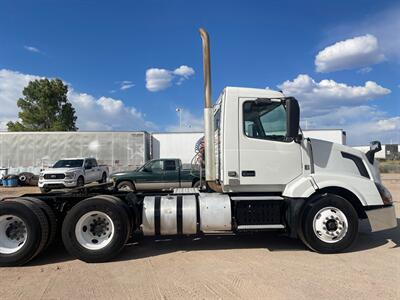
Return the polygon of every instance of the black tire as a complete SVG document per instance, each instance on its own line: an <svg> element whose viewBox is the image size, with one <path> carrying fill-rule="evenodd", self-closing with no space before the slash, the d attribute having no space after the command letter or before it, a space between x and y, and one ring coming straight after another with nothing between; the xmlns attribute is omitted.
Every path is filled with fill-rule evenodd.
<svg viewBox="0 0 400 300"><path fill-rule="evenodd" d="M201 182L202 181L198 180L194 182L193 181L192 187L196 188L200 188L201 186Z"/></svg>
<svg viewBox="0 0 400 300"><path fill-rule="evenodd" d="M333 194L322 194L324 195L319 195L310 200L305 206L301 216L301 228L299 232L299 235L304 244L312 250L321 253L336 253L341 252L350 247L356 239L358 235L358 215L351 203L344 198ZM341 212L347 218L347 227L347 231L343 231L343 234L338 241L327 242L320 238L316 232L314 232L314 218L318 219L319 211L329 207L334 208L333 212L335 213ZM329 230L326 225L325 230L331 234L338 229ZM341 228L340 222L332 225L334 229L337 225ZM329 209L324 210L329 212ZM335 223L334 219L332 222Z"/></svg>
<svg viewBox="0 0 400 300"><path fill-rule="evenodd" d="M42 194L48 193L52 190L49 188L45 187L41 187L40 190Z"/></svg>
<svg viewBox="0 0 400 300"><path fill-rule="evenodd" d="M81 187L84 186L85 182L84 183L84 178L83 176L79 176L77 180L77 187Z"/></svg>
<svg viewBox="0 0 400 300"><path fill-rule="evenodd" d="M102 183L106 183L107 181L107 174L104 172L103 172L101 180L97 182L101 184Z"/></svg>
<svg viewBox="0 0 400 300"><path fill-rule="evenodd" d="M123 248L127 241L130 234L130 224L127 212L117 203L112 199L101 197L93 197L84 200L75 205L68 213L64 220L62 227L62 239L65 247L72 256L89 263L98 262L104 262L109 260L116 256ZM98 211L107 215L111 220L115 229L112 237L109 243L101 249L92 250L85 247L79 243L75 231L76 226L80 218L91 211Z"/></svg>
<svg viewBox="0 0 400 300"><path fill-rule="evenodd" d="M18 175L19 176L18 180L20 185L23 186L29 185L30 180L31 180L34 175L33 173L27 172L23 172Z"/></svg>
<svg viewBox="0 0 400 300"><path fill-rule="evenodd" d="M135 191L135 187L133 183L129 181L122 181L117 184L117 190L130 191Z"/></svg>
<svg viewBox="0 0 400 300"><path fill-rule="evenodd" d="M40 208L27 200L19 199L17 200L8 200L0 202L0 216L9 215L14 215L21 219L25 224L27 233L27 237L25 243L18 251L10 254L0 253L0 266L19 266L27 263L42 251L48 239L49 229L47 218Z"/></svg>
<svg viewBox="0 0 400 300"><path fill-rule="evenodd" d="M100 196L96 196L96 198L101 198L108 199L114 203L119 206L124 210L129 221L129 227L128 240L132 234L134 222L134 217L131 212L127 204L118 198L114 196L110 195L98 195Z"/></svg>
<svg viewBox="0 0 400 300"><path fill-rule="evenodd" d="M19 199L25 199L36 205L42 210L46 217L49 225L49 232L48 239L43 249L44 250L48 248L54 241L56 237L56 235L58 231L58 225L56 216L54 212L44 201L37 198L29 197L22 197Z"/></svg>

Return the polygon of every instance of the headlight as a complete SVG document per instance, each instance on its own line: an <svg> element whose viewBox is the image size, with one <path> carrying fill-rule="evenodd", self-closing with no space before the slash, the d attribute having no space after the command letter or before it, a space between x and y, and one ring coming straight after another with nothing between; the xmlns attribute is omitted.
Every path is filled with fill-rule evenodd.
<svg viewBox="0 0 400 300"><path fill-rule="evenodd" d="M378 190L384 204L386 205L388 204L392 204L393 201L392 196L388 189L381 184L376 182L375 183L375 184Z"/></svg>
<svg viewBox="0 0 400 300"><path fill-rule="evenodd" d="M44 179L44 173L42 172L40 172L39 177L39 179Z"/></svg>
<svg viewBox="0 0 400 300"><path fill-rule="evenodd" d="M75 177L75 173L71 172L67 173L65 173L65 179L73 179Z"/></svg>

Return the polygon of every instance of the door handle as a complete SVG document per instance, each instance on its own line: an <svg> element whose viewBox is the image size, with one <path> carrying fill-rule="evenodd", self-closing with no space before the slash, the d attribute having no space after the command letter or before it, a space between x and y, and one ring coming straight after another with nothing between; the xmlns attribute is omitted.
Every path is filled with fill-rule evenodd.
<svg viewBox="0 0 400 300"><path fill-rule="evenodd" d="M237 172L235 171L228 171L228 176L231 177L236 177L237 176Z"/></svg>
<svg viewBox="0 0 400 300"><path fill-rule="evenodd" d="M246 170L242 171L242 176L245 177L255 177L256 175L256 174L255 170Z"/></svg>

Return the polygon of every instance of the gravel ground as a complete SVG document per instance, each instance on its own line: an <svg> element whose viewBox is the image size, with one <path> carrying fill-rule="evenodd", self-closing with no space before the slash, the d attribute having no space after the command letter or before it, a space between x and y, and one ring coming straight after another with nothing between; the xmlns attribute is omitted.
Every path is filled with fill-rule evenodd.
<svg viewBox="0 0 400 300"><path fill-rule="evenodd" d="M331 297L350 299L400 299L400 228L369 234L366 224L362 224L358 241L348 252L340 254L322 255L307 250L300 241L272 234L262 234L250 236L211 236L204 238L145 239L138 244L128 245L120 256L114 261L101 264L87 264L70 257L59 242L25 267L0 269L0 299L161 299L186 299L190 298L209 299L259 299L263 298L284 299L302 299ZM400 174L384 175L384 183L391 191L396 200L396 213L400 217ZM0 196L32 192L36 189L4 189L0 188Z"/></svg>

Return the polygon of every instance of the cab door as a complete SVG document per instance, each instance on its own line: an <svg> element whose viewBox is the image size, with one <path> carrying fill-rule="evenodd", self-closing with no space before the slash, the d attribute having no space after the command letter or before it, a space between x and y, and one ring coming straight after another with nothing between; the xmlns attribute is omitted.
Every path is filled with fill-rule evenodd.
<svg viewBox="0 0 400 300"><path fill-rule="evenodd" d="M162 190L164 187L164 160L153 160L145 165L140 171L138 175L135 179L135 185L138 190Z"/></svg>
<svg viewBox="0 0 400 300"><path fill-rule="evenodd" d="M165 160L164 163L164 188L167 189L171 189L180 187L180 177L179 175L180 167L176 160Z"/></svg>
<svg viewBox="0 0 400 300"><path fill-rule="evenodd" d="M85 183L90 183L94 181L94 175L95 169L93 168L91 159L86 159L84 164L85 178Z"/></svg>
<svg viewBox="0 0 400 300"><path fill-rule="evenodd" d="M282 191L288 183L300 175L302 172L301 149L299 144L286 138L286 111L284 103L279 99L261 101L259 99L239 98L239 145L240 185L247 187L249 191Z"/></svg>

